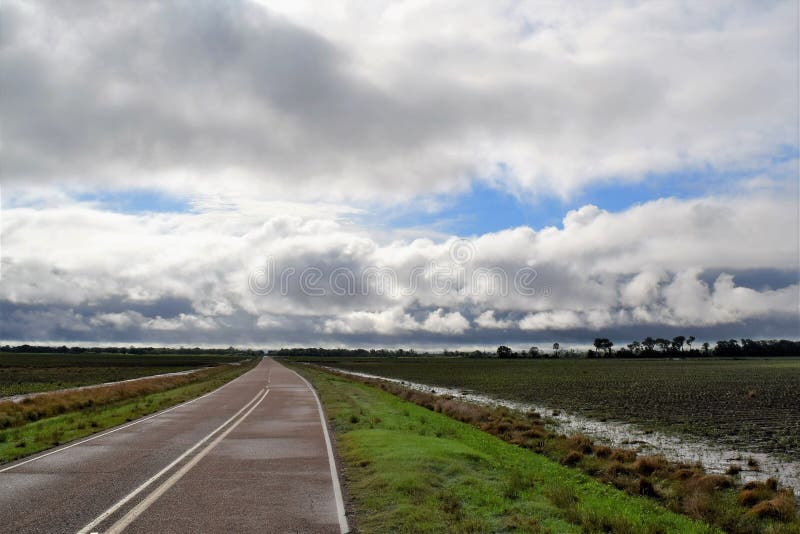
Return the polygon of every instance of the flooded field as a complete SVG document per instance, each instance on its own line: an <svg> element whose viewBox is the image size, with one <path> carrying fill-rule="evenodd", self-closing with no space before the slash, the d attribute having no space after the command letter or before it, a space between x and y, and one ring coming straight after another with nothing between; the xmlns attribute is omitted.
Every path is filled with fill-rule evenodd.
<svg viewBox="0 0 800 534"><path fill-rule="evenodd" d="M458 396L471 402L503 406L522 411L534 410L546 415L551 426L566 434L583 433L610 445L628 447L647 454L663 454L670 459L688 462L700 462L711 472L725 472L733 465L741 469L740 475L744 480L757 479L773 476L785 484L800 490L800 457L791 450L765 450L763 441L746 442L747 435L733 435L721 440L699 433L686 432L687 424L674 429L664 425L658 428L629 419L592 416L552 403L541 403L505 397L466 387L449 387L441 381L416 381L388 373L367 372L353 369L361 366L378 367L374 361L349 362L342 360L335 363L332 367L352 374L380 378L404 384L411 388L428 391L434 390L437 394ZM790 382L800 362L793 360L778 362L777 369L788 369ZM797 427L787 424L788 443L797 443L790 440ZM791 405L786 407L789 413L796 416L797 406ZM394 362L389 365L406 367L406 362ZM446 361L433 362L434 365L458 362ZM551 363L547 362L498 362L503 363ZM724 427L724 418L720 417L720 425ZM630 396L636 398L636 391L631 391ZM739 362L726 362L735 366ZM772 417L771 422L780 424ZM632 365L642 362L627 362ZM714 387L721 388L719 382Z"/></svg>

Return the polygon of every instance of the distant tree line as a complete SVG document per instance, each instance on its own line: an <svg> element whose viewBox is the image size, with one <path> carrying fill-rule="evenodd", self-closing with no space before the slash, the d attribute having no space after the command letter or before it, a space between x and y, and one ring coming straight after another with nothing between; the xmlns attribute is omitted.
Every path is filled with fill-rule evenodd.
<svg viewBox="0 0 800 534"><path fill-rule="evenodd" d="M92 353L97 354L101 353L110 354L135 354L139 355L148 354L196 355L201 354L229 354L255 356L265 355L263 350L245 349L230 347L224 349L214 348L204 348L196 347L192 348L140 347L93 347L41 346L24 344L18 346L0 345L0 353L67 353L71 354Z"/></svg>
<svg viewBox="0 0 800 534"><path fill-rule="evenodd" d="M593 343L594 348L587 351L565 350L561 348L559 343L554 343L550 352L545 352L535 346L523 351L513 351L509 346L501 345L492 356L503 359L540 358L620 358L687 357L775 357L800 356L800 341L782 340L761 340L741 339L719 340L713 348L707 341L698 346L692 346L696 339L694 336L676 336L672 339L647 337L640 341L634 341L614 351L614 342L607 338L596 338Z"/></svg>
<svg viewBox="0 0 800 534"><path fill-rule="evenodd" d="M413 349L315 348L284 348L267 351L272 356L334 357L414 357L437 356L514 359L589 358L720 357L737 357L800 356L800 341L782 340L758 340L744 339L719 340L713 348L707 341L699 345L695 345L696 337L679 335L671 339L646 337L641 341L633 341L625 346L615 349L614 342L607 338L596 338L593 343L594 349L586 350L570 348L565 349L557 342L552 344L552 350L544 350L536 346L516 351L505 345L499 346L496 351L462 351L445 349L442 353L418 352Z"/></svg>
<svg viewBox="0 0 800 534"><path fill-rule="evenodd" d="M679 335L671 339L647 337L640 341L633 341L615 351L613 349L613 342L606 338L596 338L593 344L596 349L587 351L587 357L594 358L604 358L611 357L624 358L669 356L692 357L767 357L800 356L800 341L782 340L770 340L734 339L717 341L713 348L707 341L698 346L692 346L696 339L694 336L685 336Z"/></svg>
<svg viewBox="0 0 800 534"><path fill-rule="evenodd" d="M586 356L585 352L572 349L562 349L559 343L554 343L550 352L545 351L534 345L527 350L513 351L509 346L501 345L494 354L486 354L490 356L502 359L544 359L567 358L578 358Z"/></svg>

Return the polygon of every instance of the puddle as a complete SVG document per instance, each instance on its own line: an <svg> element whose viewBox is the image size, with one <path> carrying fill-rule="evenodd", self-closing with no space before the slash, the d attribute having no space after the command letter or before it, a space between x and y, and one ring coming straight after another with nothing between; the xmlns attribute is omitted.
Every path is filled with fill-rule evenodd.
<svg viewBox="0 0 800 534"><path fill-rule="evenodd" d="M762 480L768 477L774 477L784 485L792 487L796 493L800 492L800 461L783 458L773 454L726 448L698 438L670 435L655 431L646 431L630 423L611 421L601 421L539 405L496 398L466 391L424 384L331 367L319 366L342 374L388 381L416 390L451 396L475 403L490 406L502 406L522 412L533 411L539 412L551 428L567 435L581 433L591 437L599 443L631 449L644 454L661 454L670 460L689 463L699 462L711 473L724 473L732 463L738 465L742 470L739 476L743 481ZM748 468L747 461L751 458L758 462L758 470Z"/></svg>

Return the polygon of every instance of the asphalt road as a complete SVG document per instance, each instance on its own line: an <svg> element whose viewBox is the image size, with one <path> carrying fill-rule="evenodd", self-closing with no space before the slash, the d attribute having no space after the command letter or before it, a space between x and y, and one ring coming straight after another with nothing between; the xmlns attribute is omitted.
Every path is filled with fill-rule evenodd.
<svg viewBox="0 0 800 534"><path fill-rule="evenodd" d="M348 531L328 435L316 395L308 384L296 374L271 359L264 359L256 368L206 396L85 439L0 468L0 532L132 532L271 532L336 533Z"/></svg>

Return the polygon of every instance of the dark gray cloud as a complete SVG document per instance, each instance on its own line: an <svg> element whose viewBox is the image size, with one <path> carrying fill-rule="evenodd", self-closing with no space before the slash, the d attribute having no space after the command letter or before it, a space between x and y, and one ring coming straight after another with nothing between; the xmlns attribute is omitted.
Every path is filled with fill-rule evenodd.
<svg viewBox="0 0 800 534"><path fill-rule="evenodd" d="M649 174L709 165L720 168L761 168L778 150L798 144L791 117L797 118L795 29L786 3L757 7L741 2L716 11L690 8L665 12L658 5L619 7L587 19L582 9L528 9L524 4L481 8L456 6L449 36L433 23L438 7L420 6L394 21L391 6L376 6L374 16L338 23L288 6L268 8L246 0L219 2L4 2L0 51L0 114L4 127L4 183L19 186L42 182L77 188L150 186L185 192L292 198L377 199L385 203L409 200L416 195L450 191L476 178L495 179L498 162L506 165L505 186L515 191L569 193L596 180L638 180ZM542 30L519 36L520 19Z"/></svg>
<svg viewBox="0 0 800 534"><path fill-rule="evenodd" d="M728 274L732 275L737 286L749 288L760 291L769 290L776 290L797 283L800 278L800 264L797 269L786 269L786 270L771 268L737 270L739 269L729 269ZM705 282L711 284L723 272L718 269L702 272L701 279Z"/></svg>

